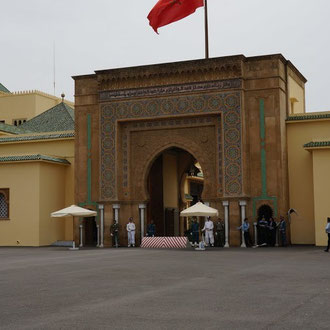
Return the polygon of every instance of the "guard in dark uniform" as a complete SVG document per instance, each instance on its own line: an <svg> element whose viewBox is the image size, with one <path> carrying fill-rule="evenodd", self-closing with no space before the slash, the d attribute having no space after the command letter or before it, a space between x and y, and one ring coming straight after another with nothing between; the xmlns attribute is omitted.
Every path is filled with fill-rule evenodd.
<svg viewBox="0 0 330 330"><path fill-rule="evenodd" d="M198 245L199 241L199 222L198 224L196 217L193 221L192 226L191 224L192 239L192 243L196 246Z"/></svg>
<svg viewBox="0 0 330 330"><path fill-rule="evenodd" d="M215 226L215 231L216 229L215 236L215 245L218 247L224 247L225 241L225 227L223 221L219 218L216 223Z"/></svg>
<svg viewBox="0 0 330 330"><path fill-rule="evenodd" d="M263 216L258 222L258 245L263 245L267 244L267 231L268 224L265 218Z"/></svg>
<svg viewBox="0 0 330 330"><path fill-rule="evenodd" d="M148 224L147 229L147 236L150 237L154 237L156 234L156 225L155 225L153 220L152 219L150 224Z"/></svg>
<svg viewBox="0 0 330 330"><path fill-rule="evenodd" d="M281 239L281 245L282 247L286 247L287 246L286 231L286 224L285 220L283 216L280 217L279 231Z"/></svg>
<svg viewBox="0 0 330 330"><path fill-rule="evenodd" d="M276 221L272 218L271 217L268 228L269 232L269 245L273 247L275 246L276 242L276 232L277 226Z"/></svg>
<svg viewBox="0 0 330 330"><path fill-rule="evenodd" d="M115 220L113 224L110 227L110 234L112 238L112 245L116 247L117 249L119 246L119 225L117 221Z"/></svg>

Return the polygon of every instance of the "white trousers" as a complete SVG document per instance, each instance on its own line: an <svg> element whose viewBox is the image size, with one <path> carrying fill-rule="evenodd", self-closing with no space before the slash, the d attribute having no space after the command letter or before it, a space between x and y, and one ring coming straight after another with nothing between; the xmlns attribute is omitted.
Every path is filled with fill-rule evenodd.
<svg viewBox="0 0 330 330"><path fill-rule="evenodd" d="M213 231L205 230L205 242L208 246L209 244L213 245L214 243L214 238Z"/></svg>
<svg viewBox="0 0 330 330"><path fill-rule="evenodd" d="M135 245L135 231L128 231L128 245Z"/></svg>

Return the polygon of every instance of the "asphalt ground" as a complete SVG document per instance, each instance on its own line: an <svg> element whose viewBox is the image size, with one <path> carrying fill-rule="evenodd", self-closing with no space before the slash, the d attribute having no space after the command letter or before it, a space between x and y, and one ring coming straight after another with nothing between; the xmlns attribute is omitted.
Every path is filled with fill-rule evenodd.
<svg viewBox="0 0 330 330"><path fill-rule="evenodd" d="M49 248L0 248L0 329L191 329L330 329L330 255L319 248L305 247L243 249L239 248L221 249L209 249L204 252L191 250L164 250L132 248L106 249L87 249L76 251L53 247Z"/></svg>

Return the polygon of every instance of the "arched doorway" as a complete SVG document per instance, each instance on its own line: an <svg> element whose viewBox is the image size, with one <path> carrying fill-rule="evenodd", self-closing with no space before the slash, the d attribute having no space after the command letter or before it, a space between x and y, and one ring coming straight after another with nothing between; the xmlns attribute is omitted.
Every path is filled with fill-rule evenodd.
<svg viewBox="0 0 330 330"><path fill-rule="evenodd" d="M181 210L194 204L200 200L202 195L204 183L204 178L202 168L196 159L188 152L180 148L174 147L167 149L157 156L150 169L147 181L149 200L147 208L147 225L153 221L156 226L156 236L183 236L189 225L180 220L179 214Z"/></svg>
<svg viewBox="0 0 330 330"><path fill-rule="evenodd" d="M269 220L273 217L273 209L267 204L262 204L258 209L258 221L259 221L263 218L268 221Z"/></svg>

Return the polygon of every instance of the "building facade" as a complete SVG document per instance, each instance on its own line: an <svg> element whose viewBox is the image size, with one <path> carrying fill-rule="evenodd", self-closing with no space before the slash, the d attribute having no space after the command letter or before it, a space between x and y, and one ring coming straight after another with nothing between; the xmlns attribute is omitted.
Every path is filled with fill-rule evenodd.
<svg viewBox="0 0 330 330"><path fill-rule="evenodd" d="M50 108L41 108L27 104L20 102L29 96L23 93L10 95L9 90L6 96L0 96L0 105L3 105L4 98L13 102L10 106L0 107L0 118L7 118L10 123L0 123L0 246L47 246L59 241L72 240L73 232L73 226L72 219L56 219L50 217L50 213L62 208L67 205L73 204L74 194L74 120L73 109L58 98L52 98L56 105ZM16 126L13 121L15 117L28 119ZM41 113L33 114L32 109L36 110L38 108Z"/></svg>
<svg viewBox="0 0 330 330"><path fill-rule="evenodd" d="M182 192L182 177L198 161L203 171L203 188L200 198L219 210L220 216L228 222L230 245L241 245L241 237L237 228L245 216L255 219L262 214L275 217L286 214L289 208L289 193L286 120L290 114L305 110L304 99L304 85L306 80L294 66L281 55L273 55L248 58L242 55L236 56L111 70L97 71L91 75L75 77L75 114L76 128L75 151L76 164L75 177L75 200L81 205L96 209L100 207L100 218L104 223L104 244L110 246L109 228L117 216L121 227L121 240L125 242L125 225L129 216L133 217L137 226L137 239L144 235L147 223L156 219L158 230L163 235L171 234L182 235L184 228L178 214L184 207L185 198ZM79 221L75 226L75 239L79 241Z"/></svg>
<svg viewBox="0 0 330 330"><path fill-rule="evenodd" d="M326 220L330 215L330 199L328 190L330 185L330 112L322 112L318 113L310 113L290 115L286 122L288 142L288 157L290 200L290 205L297 210L297 214L293 214L291 224L291 235L293 244L314 244L318 246L325 246L327 243L327 237L325 231Z"/></svg>
<svg viewBox="0 0 330 330"><path fill-rule="evenodd" d="M0 84L0 123L11 125L18 126L42 113L47 110L61 103L62 102L61 98L39 91L35 90L31 91L23 91L15 92L11 93L6 87ZM65 104L73 108L73 103L64 99Z"/></svg>
<svg viewBox="0 0 330 330"><path fill-rule="evenodd" d="M281 55L250 57L238 56L101 71L91 75L75 77L76 111L60 99L51 97L51 108L46 104L41 108L34 102L27 101L25 108L20 99L33 97L28 93L11 93L0 83L0 115L10 119L0 122L0 246L43 246L74 239L78 245L111 246L110 227L117 218L120 228L120 245L127 245L126 224L129 217L133 216L137 229L137 244L146 233L148 223L155 222L157 236L184 236L190 226L190 219L178 217L181 210L200 200L218 209L229 230L227 241L229 246L239 246L243 240L237 228L244 217L249 217L251 225L262 217L286 215L289 208L295 208L287 227L292 244L326 245L325 222L330 213L328 189L330 182L330 112L305 113L305 79L294 66ZM74 203L98 211L97 218L75 219L52 219L50 213ZM13 121L20 117L28 120L17 124ZM10 107L6 105L9 99L14 103ZM205 219L199 218L201 227Z"/></svg>

